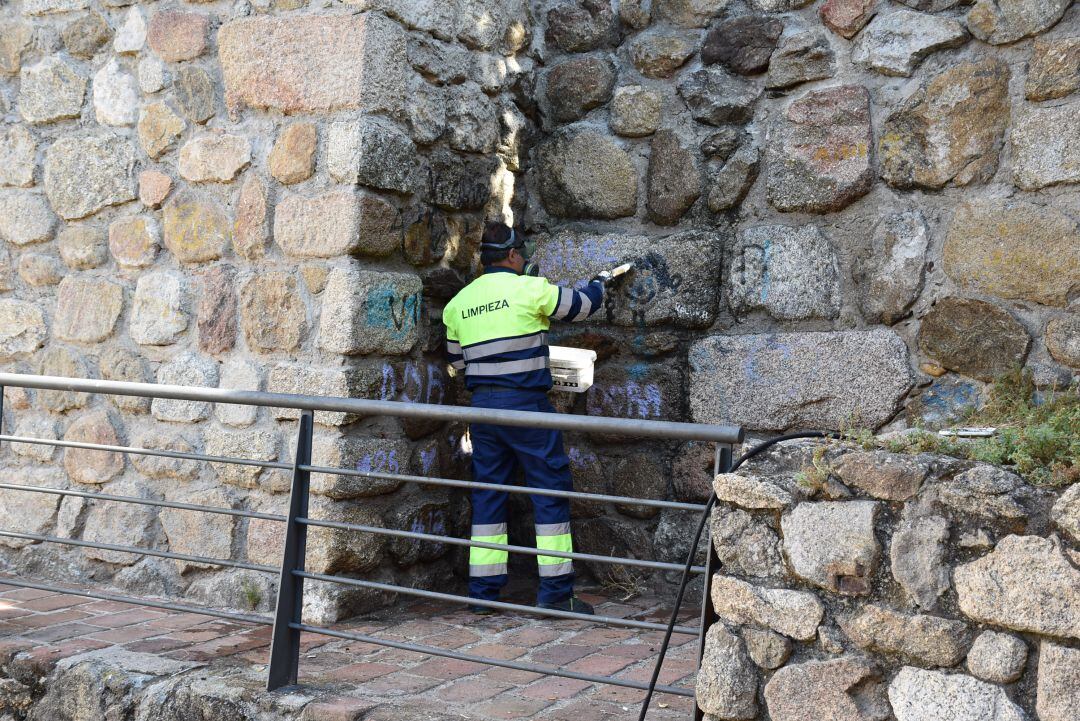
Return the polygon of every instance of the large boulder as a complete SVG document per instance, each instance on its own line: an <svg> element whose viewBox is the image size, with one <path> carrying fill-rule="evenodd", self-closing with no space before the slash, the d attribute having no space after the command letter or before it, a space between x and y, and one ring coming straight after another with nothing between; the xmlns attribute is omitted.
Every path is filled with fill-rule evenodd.
<svg viewBox="0 0 1080 721"><path fill-rule="evenodd" d="M886 215L878 223L868 241L859 248L853 261L852 276L855 283L859 308L867 321L892 325L904 317L922 290L926 265L925 255L930 239L930 233L925 219L917 210Z"/></svg>
<svg viewBox="0 0 1080 721"><path fill-rule="evenodd" d="M652 139L648 173L648 189L647 208L650 219L661 225L675 225L701 195L703 181L700 156L693 146L683 141L675 131L663 129L656 132Z"/></svg>
<svg viewBox="0 0 1080 721"><path fill-rule="evenodd" d="M1080 275L1080 243L1076 243L1077 225L1072 218L1051 206L1037 205L1020 200L1009 201L989 199L965 202L958 207L950 224L943 251L943 270L965 289L1009 299L1026 300L1047 305L1064 306Z"/></svg>
<svg viewBox="0 0 1080 721"><path fill-rule="evenodd" d="M553 135L538 150L538 178L541 197L548 211L558 217L612 219L633 215L637 210L638 190L637 171L628 153L612 138L589 128L572 126Z"/></svg>
<svg viewBox="0 0 1080 721"><path fill-rule="evenodd" d="M875 522L879 509L879 503L867 501L848 501L844 502L803 502L781 519L785 555L793 572L813 584L830 591L853 595L869 593L869 581L877 566L881 553L875 534Z"/></svg>
<svg viewBox="0 0 1080 721"><path fill-rule="evenodd" d="M1048 641L1044 641L1040 644L1036 710L1041 721L1068 721L1080 717L1080 649L1071 648Z"/></svg>
<svg viewBox="0 0 1080 721"><path fill-rule="evenodd" d="M758 711L757 696L758 672L747 654L744 642L738 637L732 634L721 624L717 623L712 626L706 634L704 652L696 682L696 697L699 708L706 713L722 719L755 719Z"/></svg>
<svg viewBox="0 0 1080 721"><path fill-rule="evenodd" d="M379 352L386 354L406 354L416 343L419 335L422 285L419 276L409 273L393 273L362 270L354 266L333 268L329 274L323 294L324 307L318 331L318 345L322 350L349 355Z"/></svg>
<svg viewBox="0 0 1080 721"><path fill-rule="evenodd" d="M1006 311L990 303L972 299L949 297L937 302L928 314L923 317L919 332L919 343L921 351L946 368L983 381L990 381L1024 362L1031 340L1025 328Z"/></svg>
<svg viewBox="0 0 1080 721"><path fill-rule="evenodd" d="M217 33L218 53L228 106L277 110L289 114L362 108L367 112L399 112L402 107L406 81L406 35L400 25L377 13L364 13L357 15L302 15L294 17L253 17L236 19L223 25Z"/></svg>
<svg viewBox="0 0 1080 721"><path fill-rule="evenodd" d="M844 85L810 92L792 102L784 111L771 136L767 156L767 190L770 203L780 211L822 213L839 211L867 193L875 180L870 151L872 143L869 93L863 86Z"/></svg>
<svg viewBox="0 0 1080 721"><path fill-rule="evenodd" d="M1047 108L1028 108L1022 111L1014 121L1010 138L1014 157L1013 168L1013 178L1017 186L1025 190L1036 190L1056 184L1074 184L1080 181L1080 150L1068 140L1080 132L1080 122L1072 105Z"/></svg>
<svg viewBox="0 0 1080 721"><path fill-rule="evenodd" d="M960 610L967 616L976 621L1016 630L1064 638L1080 639L1080 571L1070 563L1055 540L1031 536L1008 536L1000 541L992 553L955 569L954 578Z"/></svg>
<svg viewBox="0 0 1080 721"><path fill-rule="evenodd" d="M814 638L824 615L824 606L813 593L786 589L773 589L755 586L733 577L715 574L711 588L714 610L721 619L732 624L764 627L796 640L809 640Z"/></svg>
<svg viewBox="0 0 1080 721"><path fill-rule="evenodd" d="M967 22L969 29L976 38L995 45L1008 44L1027 36L1042 32L1057 23L1071 4L1071 0L978 0L968 14Z"/></svg>
<svg viewBox="0 0 1080 721"><path fill-rule="evenodd" d="M901 189L919 188L940 189L951 182L959 186L988 181L996 169L1005 129L1008 125L1010 110L1008 96L1009 68L999 60L991 59L956 65L935 76L906 100L898 111L885 120L879 140L879 158L884 179L890 184Z"/></svg>
<svg viewBox="0 0 1080 721"><path fill-rule="evenodd" d="M905 513L898 528L894 533L890 545L890 565L893 576L913 601L921 608L931 610L938 606L939 599L950 587L950 569L944 562L945 544L949 536L948 522L941 516L915 516Z"/></svg>
<svg viewBox="0 0 1080 721"><path fill-rule="evenodd" d="M729 306L734 313L743 314L760 309L779 320L800 320L812 318L830 319L839 316L841 299L839 261L834 246L817 226L808 224L797 227L782 225L764 225L741 229L729 253L726 295Z"/></svg>
<svg viewBox="0 0 1080 721"><path fill-rule="evenodd" d="M862 649L876 654L899 655L920 664L947 667L955 666L963 659L971 643L971 636L967 626L964 622L926 615L905 615L877 605L865 605L853 616L841 621L841 625L847 635Z"/></svg>
<svg viewBox="0 0 1080 721"><path fill-rule="evenodd" d="M604 306L593 318L617 325L636 328L667 324L691 328L709 327L715 317L717 305L717 278L720 274L722 235L717 232L685 231L662 238L629 235L586 234L563 230L551 235L538 236L533 258L546 278L558 284L580 287L598 272L628 262L634 262L634 270L615 285L609 287Z"/></svg>
<svg viewBox="0 0 1080 721"><path fill-rule="evenodd" d="M784 667L776 672L765 687L764 696L772 721L883 721L889 717L888 705L885 700L880 671L868 660L851 656L823 661L809 661Z"/></svg>
<svg viewBox="0 0 1080 721"><path fill-rule="evenodd" d="M859 36L852 54L853 61L887 75L909 77L925 57L939 50L955 47L966 43L968 36L962 24L956 20L905 10L900 10L889 14L879 14Z"/></svg>
<svg viewBox="0 0 1080 721"><path fill-rule="evenodd" d="M62 218L70 220L93 214L108 206L117 205L136 198L134 169L136 152L129 141L105 130L92 133L65 135L56 140L46 152L44 163L44 183L46 193L53 208Z"/></svg>
<svg viewBox="0 0 1080 721"><path fill-rule="evenodd" d="M903 668L890 684L888 693L893 712L899 721L941 721L946 718L955 721L1027 721L1027 717L1020 708L1013 703L1001 687L983 682L966 675L924 670L908 666Z"/></svg>
<svg viewBox="0 0 1080 721"><path fill-rule="evenodd" d="M819 332L711 336L692 344L689 355L691 412L697 423L735 422L752 429L783 429L795 427L840 428L855 423L877 428L888 420L912 384L906 344L890 330Z"/></svg>

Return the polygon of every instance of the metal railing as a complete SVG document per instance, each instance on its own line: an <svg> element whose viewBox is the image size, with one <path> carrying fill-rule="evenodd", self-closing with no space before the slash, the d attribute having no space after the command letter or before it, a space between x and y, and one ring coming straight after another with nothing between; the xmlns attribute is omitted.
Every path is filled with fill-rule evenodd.
<svg viewBox="0 0 1080 721"><path fill-rule="evenodd" d="M292 473L288 515L283 515L53 487L0 483L0 490L55 495L224 515L287 524L281 567L128 546L0 529L0 537L136 554L279 575L279 589L274 617L233 613L208 608L59 586L21 579L0 578L0 585L36 589L273 626L267 688L272 691L298 682L301 633L308 632L446 658L602 684L645 690L648 684L630 679L574 672L565 669L480 656L307 624L302 619L305 580L352 586L433 600L638 629L667 631L667 624L554 610L340 576L308 572L305 567L307 533L310 526L469 547L474 546L526 555L541 555L535 548L474 541L450 536L309 518L310 474L319 473L468 489L491 487L486 483L462 480L313 465L311 457L315 411L453 422L468 422L658 439L716 443L714 472L730 468L732 445L743 442L742 428L731 425L713 425L460 407L400 402L0 373L0 425L3 420L3 387L11 387L269 407L300 410L294 462L267 461L125 446L24 437L0 433L0 441L288 470ZM514 493L702 512L704 505L662 500L503 485L499 490ZM711 572L718 562L710 542L706 566L693 566L691 572L706 575L701 622L698 626L675 625L674 633L699 636L699 662L706 629L717 620L710 598ZM683 571L683 564L544 549L542 555L665 571ZM656 691L693 698L693 688L660 684Z"/></svg>

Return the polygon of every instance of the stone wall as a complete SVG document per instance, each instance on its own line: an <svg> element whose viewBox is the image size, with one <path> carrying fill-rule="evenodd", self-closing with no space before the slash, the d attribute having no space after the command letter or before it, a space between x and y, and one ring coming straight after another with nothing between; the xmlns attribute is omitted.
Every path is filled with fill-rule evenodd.
<svg viewBox="0 0 1080 721"><path fill-rule="evenodd" d="M905 455L834 445L822 453L820 444L789 442L748 463L736 474L721 474L714 482L719 501L712 520L713 542L724 569L713 578L712 598L721 620L710 629L697 685L698 702L709 720L734 719L883 721L1012 720L1068 721L1080 713L1080 485L1065 491L1036 489L1005 469L927 454Z"/></svg>
<svg viewBox="0 0 1080 721"><path fill-rule="evenodd" d="M0 9L0 238L0 358L8 371L438 403L455 403L456 389L444 365L439 305L475 272L482 219L507 215L521 166L522 82L528 78L528 16L519 2L445 2L269 3L132 3L128 0L30 0ZM4 428L20 434L278 461L292 458L298 413L268 409L7 389ZM286 507L289 475L279 470L3 444L4 480L281 513ZM282 524L5 492L0 515L6 528L274 565L279 564ZM132 592L181 596L217 606L273 608L273 576L2 538L14 568L39 575L107 580ZM376 471L462 477L461 429L317 412L314 463ZM353 477L316 475L312 481L316 517L458 536L466 530L468 511L460 493ZM308 544L309 570L429 586L447 575L449 547L319 530ZM315 585L306 608L314 619L333 619L387 600L374 594Z"/></svg>
<svg viewBox="0 0 1080 721"><path fill-rule="evenodd" d="M603 268L634 259L637 270L609 299L597 321L555 331L555 342L598 350L597 384L586 396L556 398L563 412L742 423L755 433L804 427L934 425L978 401L991 377L1023 363L1044 387L1067 383L1080 367L1075 293L1080 277L1072 103L1079 84L1080 12L1067 0L881 0L443 0L273 1L128 4L131 0L21 0L0 8L0 359L8 369L27 372L449 403L468 400L441 361L440 307L476 270L478 234L484 217L510 220L529 229L542 270L553 280L577 284ZM8 391L4 426L25 434L288 460L296 414L194 404ZM284 507L284 474L5 445L0 458L13 479L273 510ZM187 514L5 495L12 527L273 563L279 540L272 525L216 520L206 526ZM17 569L110 580L124 587L234 605L267 605L273 588L260 576L91 551L63 551L6 539ZM579 490L701 501L708 494L711 448L571 437L567 442ZM468 458L460 429L318 413L316 463L464 476ZM469 511L461 494L333 477L315 479L317 510L330 518L461 533ZM678 560L681 517L635 506L575 505L575 534L581 550ZM321 534L311 548L315 569L426 584L457 560L446 548ZM319 589L310 606L317 617L332 618L383 599ZM527 515L516 513L515 542L530 543Z"/></svg>

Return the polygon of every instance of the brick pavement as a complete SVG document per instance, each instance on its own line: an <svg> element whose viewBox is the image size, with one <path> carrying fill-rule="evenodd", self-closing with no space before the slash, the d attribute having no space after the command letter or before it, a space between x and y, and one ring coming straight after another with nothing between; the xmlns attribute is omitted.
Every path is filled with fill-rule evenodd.
<svg viewBox="0 0 1080 721"><path fill-rule="evenodd" d="M367 720L398 721L392 709L410 710L403 720L421 709L472 720L541 719L547 721L574 721L635 718L644 692L431 656L371 644L304 634L299 680L305 691L319 697L304 714L305 721ZM23 649L45 668L66 657L111 646L180 660L232 667L245 665L260 673L268 661L270 628L191 614L151 609L70 595L4 587L0 577L0 660L5 647ZM414 602L333 627L386 639L433 646L463 653L554 666L584 673L647 681L662 636L660 632L608 627L587 622L529 617L508 613L487 617L424 602ZM697 655L696 638L676 634L661 676L661 683L692 686ZM665 614L656 598L638 598L621 604L587 592L582 596L597 605L598 614L655 621ZM658 721L691 718L692 700L658 693L649 718ZM695 618L690 611L681 623L695 625Z"/></svg>

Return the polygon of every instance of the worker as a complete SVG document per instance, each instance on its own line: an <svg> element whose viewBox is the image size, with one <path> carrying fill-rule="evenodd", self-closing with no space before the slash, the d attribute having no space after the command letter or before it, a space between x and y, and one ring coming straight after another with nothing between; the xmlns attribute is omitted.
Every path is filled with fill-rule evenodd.
<svg viewBox="0 0 1080 721"><path fill-rule="evenodd" d="M450 364L459 371L464 370L466 387L471 391L473 407L510 410L555 412L545 394L552 388L547 337L551 319L574 322L586 320L601 307L606 284L612 280L610 272L601 273L580 290L557 286L538 276L526 256L524 239L520 233L501 223L486 223L481 246L482 274L458 293L446 306L443 314ZM474 480L493 485L493 489L473 490L471 540L507 545L507 494L494 488L509 483L516 468L521 467L529 487L572 491L572 478L560 431L475 423L470 426ZM592 615L593 607L575 596L573 561L564 557L538 555L539 585L537 607ZM532 495L537 550L572 552L569 498ZM496 602L508 579L506 551L470 546L470 598ZM469 609L482 614L494 612L488 607L473 604Z"/></svg>

